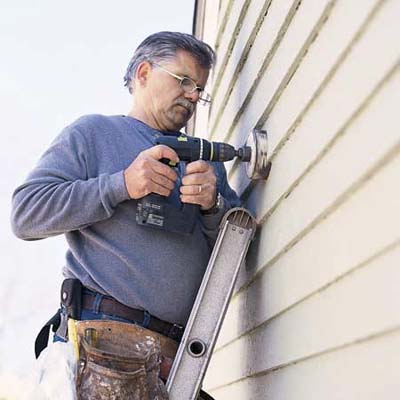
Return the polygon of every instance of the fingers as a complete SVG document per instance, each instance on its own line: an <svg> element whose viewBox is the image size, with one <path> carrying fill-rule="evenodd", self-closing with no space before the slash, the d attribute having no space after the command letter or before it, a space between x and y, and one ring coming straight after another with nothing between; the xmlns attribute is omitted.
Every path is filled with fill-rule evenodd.
<svg viewBox="0 0 400 400"><path fill-rule="evenodd" d="M175 162L179 162L176 152L164 145L157 145L140 153L137 157L124 172L125 184L130 198L135 199L143 197L152 192L165 196L169 196L174 187L177 176L176 172L168 166L157 161L162 158L167 158Z"/></svg>
<svg viewBox="0 0 400 400"><path fill-rule="evenodd" d="M162 175L155 173L151 173L150 180L152 181L148 183L146 187L148 191L149 194L150 192L160 194L160 195L168 197L171 193L174 188L175 184L175 179L170 179Z"/></svg>
<svg viewBox="0 0 400 400"><path fill-rule="evenodd" d="M216 184L216 178L214 170L212 166L208 163L202 160L199 160L188 164L186 167L185 175L182 180L182 185L196 185L208 183L212 184Z"/></svg>
<svg viewBox="0 0 400 400"><path fill-rule="evenodd" d="M155 172L168 178L174 181L177 179L176 172L170 167L158 161L163 158L169 159L175 163L179 163L179 158L176 152L172 149L164 145L157 145L142 152L138 157L149 158L149 165ZM152 159L155 162L151 162Z"/></svg>
<svg viewBox="0 0 400 400"><path fill-rule="evenodd" d="M153 182L154 183L149 183L146 187L145 193L147 193L144 196L150 193L154 193L159 194L163 196L167 197L171 194L172 190L165 187L161 185L157 184Z"/></svg>
<svg viewBox="0 0 400 400"><path fill-rule="evenodd" d="M181 186L180 190L181 194L186 195L191 195L195 196L204 195L204 193L208 191L209 188L214 188L214 186L208 183L205 183L201 184L195 184L183 186Z"/></svg>
<svg viewBox="0 0 400 400"><path fill-rule="evenodd" d="M192 174L197 172L200 173L206 172L209 170L213 170L212 166L208 163L202 160L198 160L187 164L186 169L186 174Z"/></svg>
<svg viewBox="0 0 400 400"><path fill-rule="evenodd" d="M202 185L202 191L195 194L181 194L180 198L183 203L187 203L200 205L202 209L207 210L214 206L216 199L216 191L215 187L211 186L207 189ZM195 191L199 189L194 189L196 186L185 188L181 187L181 191Z"/></svg>
<svg viewBox="0 0 400 400"><path fill-rule="evenodd" d="M180 189L181 195L181 201L184 203L198 204L204 209L209 209L215 204L216 194L216 181L217 181L213 167L210 164L200 160L187 165L186 169L186 173L182 180L182 185Z"/></svg>
<svg viewBox="0 0 400 400"><path fill-rule="evenodd" d="M146 159L144 168L149 168L154 173L154 177L158 176L161 177L159 178L164 177L170 181L171 181L175 182L177 178L177 174L174 169L156 160L149 158L151 159ZM162 180L155 180L155 182L162 184L164 180L160 179Z"/></svg>
<svg viewBox="0 0 400 400"><path fill-rule="evenodd" d="M169 159L174 162L177 163L179 162L179 158L176 152L171 148L167 146L163 145L156 145L142 152L141 154L146 154L150 157L156 160L161 160L159 159L165 158Z"/></svg>

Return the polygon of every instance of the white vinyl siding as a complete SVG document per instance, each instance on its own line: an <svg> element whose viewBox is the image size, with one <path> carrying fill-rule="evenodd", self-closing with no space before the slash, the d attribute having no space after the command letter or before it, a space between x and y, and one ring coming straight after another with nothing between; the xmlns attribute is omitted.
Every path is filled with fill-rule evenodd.
<svg viewBox="0 0 400 400"><path fill-rule="evenodd" d="M400 18L400 0L228 0L217 2L206 0L204 21L211 17L218 22L207 29L205 22L201 36L217 49L218 61L208 86L214 98L211 110L199 110L195 125L195 135L240 146L254 127L266 129L269 137L269 158L273 165L268 181L250 185L243 165L232 162L226 164L230 182L242 197L244 204L257 218L259 231L239 276L235 291L203 386L218 399L282 400L339 399L400 399Z"/></svg>

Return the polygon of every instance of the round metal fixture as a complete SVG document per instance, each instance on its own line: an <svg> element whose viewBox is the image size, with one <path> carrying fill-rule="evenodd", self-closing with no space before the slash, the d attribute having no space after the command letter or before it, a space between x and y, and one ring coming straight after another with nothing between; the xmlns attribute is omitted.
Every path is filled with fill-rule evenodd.
<svg viewBox="0 0 400 400"><path fill-rule="evenodd" d="M262 179L267 179L269 175L271 167L271 163L267 161L268 149L268 145L267 132L264 130L254 129L250 133L246 141L245 146L251 147L251 154L250 161L246 165L246 172L248 177L253 180Z"/></svg>

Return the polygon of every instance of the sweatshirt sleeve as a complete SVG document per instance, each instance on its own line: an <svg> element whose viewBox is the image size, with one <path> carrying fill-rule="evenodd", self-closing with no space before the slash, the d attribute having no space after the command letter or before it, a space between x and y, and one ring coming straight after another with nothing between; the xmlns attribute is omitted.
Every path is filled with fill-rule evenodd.
<svg viewBox="0 0 400 400"><path fill-rule="evenodd" d="M67 127L56 139L50 147L43 155L24 183L15 190L12 201L11 225L16 236L22 239L29 240L39 239L81 229L94 223L111 217L117 205L129 198L125 184L123 170L107 174L101 174L96 177L88 177L88 168L90 161L90 150L83 134L78 128Z"/></svg>

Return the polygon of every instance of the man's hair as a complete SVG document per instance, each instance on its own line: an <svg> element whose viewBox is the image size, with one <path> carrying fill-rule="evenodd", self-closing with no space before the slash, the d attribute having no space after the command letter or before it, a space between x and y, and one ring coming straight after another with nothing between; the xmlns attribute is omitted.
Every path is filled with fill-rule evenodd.
<svg viewBox="0 0 400 400"><path fill-rule="evenodd" d="M179 50L189 52L199 64L202 68L210 69L214 65L216 57L214 50L207 44L201 41L195 37L189 34L178 32L173 32L163 31L151 35L144 40L137 48L128 66L124 79L124 85L128 88L130 93L132 93L132 82L139 64L144 61L153 62L159 62L163 60L170 60L174 58Z"/></svg>

